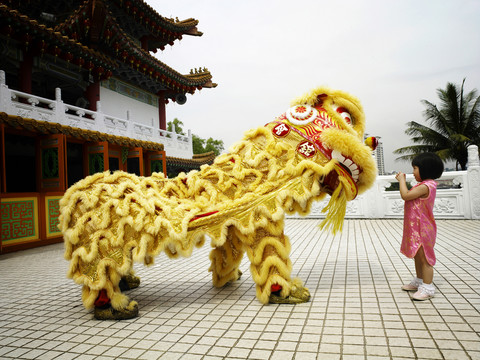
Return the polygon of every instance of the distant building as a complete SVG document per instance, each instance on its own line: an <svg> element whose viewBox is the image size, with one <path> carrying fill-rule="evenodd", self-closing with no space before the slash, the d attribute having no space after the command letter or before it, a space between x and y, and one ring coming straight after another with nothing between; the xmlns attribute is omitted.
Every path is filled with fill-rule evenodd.
<svg viewBox="0 0 480 360"><path fill-rule="evenodd" d="M373 155L375 158L378 170L378 174L381 175L386 175L385 168L384 157L383 144L380 140L380 137L376 137L379 141L377 148L373 151Z"/></svg>
<svg viewBox="0 0 480 360"><path fill-rule="evenodd" d="M381 137L379 136L375 136L378 141L378 144L376 148L372 153L372 155L375 159L377 166L378 171L378 175L386 175L384 157L383 144L381 141ZM364 137L364 141L367 137L371 136L365 132Z"/></svg>

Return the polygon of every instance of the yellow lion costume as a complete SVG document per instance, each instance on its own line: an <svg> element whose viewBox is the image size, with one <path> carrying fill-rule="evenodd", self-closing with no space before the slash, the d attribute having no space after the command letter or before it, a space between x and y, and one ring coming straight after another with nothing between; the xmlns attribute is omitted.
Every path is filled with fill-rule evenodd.
<svg viewBox="0 0 480 360"><path fill-rule="evenodd" d="M203 245L206 235L211 238L211 270L214 286L220 287L241 277L239 266L245 251L251 263L250 270L256 286L256 295L261 303L295 303L308 301L311 295L298 279L291 279L290 242L284 231L284 215L293 213L308 214L311 203L331 194L330 201L324 210L327 214L323 224L335 231L341 229L347 202L372 185L376 175L376 167L369 147L363 143L364 125L364 113L358 100L344 92L323 88L318 88L294 101L289 110L263 127L248 131L242 140L234 145L230 152L217 157L212 165L169 179L158 173L146 178L123 172L98 173L80 181L67 190L60 203L60 228L64 237L66 259L71 261L68 276L83 286L82 299L87 310L95 306L95 317L102 319L122 319L137 316L139 306L120 291L138 286L140 280L133 275L133 261L152 264L156 255L163 251L170 257L190 256L194 247Z"/></svg>

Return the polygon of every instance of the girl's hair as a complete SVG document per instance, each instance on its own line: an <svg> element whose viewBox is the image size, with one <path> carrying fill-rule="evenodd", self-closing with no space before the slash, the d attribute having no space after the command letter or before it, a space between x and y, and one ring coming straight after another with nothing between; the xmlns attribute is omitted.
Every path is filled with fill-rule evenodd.
<svg viewBox="0 0 480 360"><path fill-rule="evenodd" d="M433 153L423 153L414 157L412 161L412 166L417 166L419 169L420 176L422 180L431 179L435 179L439 178L442 174L444 170L444 166L443 162L437 154Z"/></svg>

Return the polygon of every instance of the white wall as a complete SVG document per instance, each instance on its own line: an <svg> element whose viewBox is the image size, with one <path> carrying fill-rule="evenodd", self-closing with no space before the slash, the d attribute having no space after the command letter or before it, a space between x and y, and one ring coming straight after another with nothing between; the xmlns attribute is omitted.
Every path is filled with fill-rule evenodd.
<svg viewBox="0 0 480 360"><path fill-rule="evenodd" d="M127 119L137 123L143 124L155 128L159 128L159 111L157 106L153 106L129 96L123 95L115 91L109 89L103 86L100 86L100 95L101 109L104 114L109 115L123 119ZM152 95L157 103L158 99L156 96ZM127 118L127 112L128 111L129 115Z"/></svg>

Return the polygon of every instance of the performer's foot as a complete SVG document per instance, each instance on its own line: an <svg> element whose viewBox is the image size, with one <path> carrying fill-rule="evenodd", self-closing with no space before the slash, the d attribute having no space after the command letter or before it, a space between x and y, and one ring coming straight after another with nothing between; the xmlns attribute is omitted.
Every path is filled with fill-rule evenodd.
<svg viewBox="0 0 480 360"><path fill-rule="evenodd" d="M302 286L293 287L290 293L287 297L280 297L280 291L271 293L269 299L269 303L284 304L295 304L308 302L310 299L310 294L308 289Z"/></svg>
<svg viewBox="0 0 480 360"><path fill-rule="evenodd" d="M238 268L237 274L237 278L234 280L229 281L231 282L238 281L241 277L243 274L241 270L239 269Z"/></svg>
<svg viewBox="0 0 480 360"><path fill-rule="evenodd" d="M124 309L118 310L114 309L111 305L104 307L95 307L94 314L95 319L100 320L124 320L133 318L138 316L138 305L136 301L131 301L129 305Z"/></svg>
<svg viewBox="0 0 480 360"><path fill-rule="evenodd" d="M234 279L230 280L225 284L232 284L236 281L238 281L241 277L243 273L242 272L239 268L237 272L237 277Z"/></svg>
<svg viewBox="0 0 480 360"><path fill-rule="evenodd" d="M138 287L140 283L140 278L136 276L130 274L121 278L119 285L120 289L122 292L130 290Z"/></svg>

